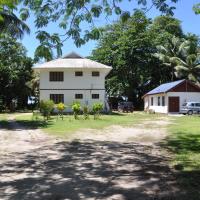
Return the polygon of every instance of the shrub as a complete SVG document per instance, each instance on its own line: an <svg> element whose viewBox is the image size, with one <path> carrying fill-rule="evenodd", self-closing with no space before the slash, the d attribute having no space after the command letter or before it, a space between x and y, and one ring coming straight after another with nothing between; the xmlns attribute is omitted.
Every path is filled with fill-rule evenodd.
<svg viewBox="0 0 200 200"><path fill-rule="evenodd" d="M44 116L44 120L46 116L47 121L49 119L52 111L53 111L54 107L54 102L52 100L42 101L44 100L40 101L40 110L42 114Z"/></svg>
<svg viewBox="0 0 200 200"><path fill-rule="evenodd" d="M83 112L84 118L85 120L89 119L89 108L86 104L83 108Z"/></svg>
<svg viewBox="0 0 200 200"><path fill-rule="evenodd" d="M78 114L79 114L81 110L81 106L79 102L74 102L72 106L72 108L75 120L76 119L78 119Z"/></svg>
<svg viewBox="0 0 200 200"><path fill-rule="evenodd" d="M60 103L56 105L57 111L58 109L58 113L61 117L63 121L63 113L66 107L63 103Z"/></svg>
<svg viewBox="0 0 200 200"><path fill-rule="evenodd" d="M32 120L35 121L39 120L39 115L40 117L39 111L33 111L32 114Z"/></svg>
<svg viewBox="0 0 200 200"><path fill-rule="evenodd" d="M94 103L92 107L92 108L94 115L94 119L98 119L100 115L100 113L103 109L103 104L101 103Z"/></svg>

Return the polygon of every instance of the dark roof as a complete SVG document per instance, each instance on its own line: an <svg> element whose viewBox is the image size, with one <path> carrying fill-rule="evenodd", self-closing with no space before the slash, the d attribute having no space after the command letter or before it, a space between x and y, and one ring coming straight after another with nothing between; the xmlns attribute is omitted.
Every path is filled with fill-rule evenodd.
<svg viewBox="0 0 200 200"><path fill-rule="evenodd" d="M185 81L186 80L179 80L177 81L171 82L163 84L157 87L146 94L145 95L145 96L148 95L163 93L167 92L181 83Z"/></svg>
<svg viewBox="0 0 200 200"><path fill-rule="evenodd" d="M65 59L74 59L72 58L76 59L74 58L78 59L76 58L80 59L83 59L83 57L79 55L79 54L75 52L72 52L68 54L63 56L62 58Z"/></svg>

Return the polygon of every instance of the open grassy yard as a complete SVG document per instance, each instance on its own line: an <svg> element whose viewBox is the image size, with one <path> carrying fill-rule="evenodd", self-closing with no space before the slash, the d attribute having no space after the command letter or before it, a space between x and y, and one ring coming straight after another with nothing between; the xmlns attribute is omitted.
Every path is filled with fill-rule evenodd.
<svg viewBox="0 0 200 200"><path fill-rule="evenodd" d="M145 120L149 120L159 118L160 115L151 115L147 114L140 112L142 113L130 113L126 114L120 113L113 113L109 115L101 115L99 119L95 120L94 120L92 115L89 116L89 120L87 120L83 119L83 116L79 116L79 120L75 120L73 115L64 115L63 121L61 118L60 118L56 116L52 116L50 120L48 122L44 122L43 117L40 115L38 120L33 120L33 119L32 115L28 115L24 116L24 115L16 117L17 122L24 125L25 126L35 128L40 128L46 132L54 135L65 136L68 134L72 133L81 129L102 129L109 126L113 125L130 126L143 122Z"/></svg>
<svg viewBox="0 0 200 200"><path fill-rule="evenodd" d="M170 134L168 138L168 142L167 144L171 151L175 154L174 165L177 165L185 171L198 170L200 170L200 117L198 116L186 116L184 117L179 117L175 119L174 123L169 126L169 130Z"/></svg>
<svg viewBox="0 0 200 200"><path fill-rule="evenodd" d="M6 195L11 199L33 199L32 194L27 193L31 186L37 198L54 196L59 199L78 199L77 194L83 195L83 199L96 198L102 195L102 191L104 191L105 199L108 197L116 199L133 199L145 199L200 200L200 117L196 116L184 116L178 117L155 114L146 114L142 112L130 114L114 113L110 115L102 115L99 120L94 120L92 114L89 120L84 120L82 115L79 120L75 120L72 115L64 116L63 120L53 115L48 122L44 122L43 117L40 115L38 120L33 120L32 114L22 114L18 113L5 115L0 115L1 125L2 121L7 123L8 129L0 130L1 135L0 146L0 176L2 183L0 190L0 198ZM16 180L10 194L7 186L12 184L14 180ZM21 162L12 162L16 158ZM40 186L34 189L36 183ZM73 188L79 189L73 192ZM49 133L44 135L43 131ZM11 171L13 175L9 178ZM77 140L72 137L77 136ZM30 172L26 172L28 168ZM119 196L115 196L120 192ZM10 129L9 124L12 125Z"/></svg>

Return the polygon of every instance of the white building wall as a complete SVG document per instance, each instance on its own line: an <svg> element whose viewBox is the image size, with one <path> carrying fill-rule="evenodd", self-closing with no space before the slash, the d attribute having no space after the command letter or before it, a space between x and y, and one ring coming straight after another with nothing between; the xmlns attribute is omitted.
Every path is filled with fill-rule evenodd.
<svg viewBox="0 0 200 200"><path fill-rule="evenodd" d="M106 103L105 102L105 91L103 90L91 90L93 91L87 90L41 90L40 93L40 100L49 100L50 98L50 94L64 94L64 103L69 109L66 110L70 110L71 106L74 101L76 101L80 102L82 106L85 105L89 105L87 106L91 107L93 103L98 102ZM83 94L83 99L75 99L75 94ZM92 94L99 94L99 99L92 99Z"/></svg>
<svg viewBox="0 0 200 200"><path fill-rule="evenodd" d="M144 109L147 110L151 109L158 113L168 113L168 97L179 97L180 101L179 110L180 110L183 103L190 101L196 102L200 102L200 93L198 92L169 92L165 94L161 94L149 95L144 98ZM165 96L165 106L162 106L162 96ZM161 106L158 106L158 96L160 96L160 98ZM154 99L154 104L152 107L151 102L151 97L155 98Z"/></svg>
<svg viewBox="0 0 200 200"><path fill-rule="evenodd" d="M97 69L52 69L50 70L41 70L40 73L40 100L49 100L50 98L50 94L64 94L64 102L68 107L68 111L74 101L78 101L83 105L88 105L90 108L94 102L100 102L105 103L105 77L107 73L106 71ZM62 82L50 82L49 79L49 72L51 71L63 71L64 73L64 81ZM92 71L99 71L101 76L95 77L92 76ZM83 94L83 99L75 99L75 94ZM83 76L75 76L75 71L81 71L83 72ZM99 99L92 99L92 94L99 94Z"/></svg>
<svg viewBox="0 0 200 200"><path fill-rule="evenodd" d="M86 89L104 89L105 87L105 79L106 71L102 70L94 69L63 69L53 69L49 70L41 70L40 73L40 89ZM64 73L64 81L62 82L50 82L49 79L49 72L51 71L63 71ZM93 77L92 75L92 71L98 71L100 72L100 76L98 77ZM75 76L75 71L83 71L83 76Z"/></svg>
<svg viewBox="0 0 200 200"><path fill-rule="evenodd" d="M179 109L180 111L182 104L183 106L183 103L191 101L190 102L194 101L192 102L200 102L200 92L169 92L168 94L167 92L167 97L175 97L179 96L180 102Z"/></svg>
<svg viewBox="0 0 200 200"><path fill-rule="evenodd" d="M168 111L168 99L166 94L156 94L154 95L149 95L144 98L144 106L145 110L153 110L158 113L167 113ZM165 106L162 106L162 96L166 97L165 98ZM160 97L160 106L158 106L158 97ZM153 97L153 105L151 105L151 97Z"/></svg>

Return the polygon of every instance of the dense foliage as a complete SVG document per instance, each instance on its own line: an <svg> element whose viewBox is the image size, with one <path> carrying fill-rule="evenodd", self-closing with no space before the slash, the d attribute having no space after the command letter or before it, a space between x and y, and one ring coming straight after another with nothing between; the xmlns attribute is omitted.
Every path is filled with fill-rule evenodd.
<svg viewBox="0 0 200 200"><path fill-rule="evenodd" d="M175 76L175 71L172 67L176 66L166 65L154 55L159 52L156 46L169 46L171 39L175 36L178 38L193 40L196 36L187 36L182 32L180 21L172 17L166 16L162 16L158 17L153 21L147 18L144 13L140 11L136 11L130 19L125 23L120 20L112 25L105 27L104 30L103 35L100 39L96 49L93 50L91 58L105 64L112 66L113 69L107 78L106 86L109 96L118 96L123 95L128 97L129 101L133 101L135 106L139 106L142 105L142 97L146 92L162 83L180 78ZM183 76L182 78L187 78L187 76Z"/></svg>
<svg viewBox="0 0 200 200"><path fill-rule="evenodd" d="M63 44L68 38L72 38L77 46L83 45L89 40L94 40L100 38L101 31L96 23L96 19L98 18L102 20L115 16L119 16L124 22L130 17L131 13L130 10L122 9L122 3L125 3L125 0L98 0L94 1L90 0L65 0L67 1L59 0L2 0L0 4L0 18L5 20L0 21L1 28L5 31L9 32L13 35L20 37L23 35L24 31L29 32L28 28L24 22L28 19L32 13L35 19L34 22L37 29L36 38L40 41L40 45L36 48L35 56L37 60L44 58L49 61L53 56L53 49L57 49L57 57L62 54L61 48ZM129 0L132 6L131 10L138 8L144 8L148 13L153 7L164 13L172 16L175 4L179 0L153 0L149 1L145 0ZM51 23L55 23L63 32L62 34L54 33L50 33L46 31L46 27ZM19 9L19 11L21 22L14 13L12 9Z"/></svg>
<svg viewBox="0 0 200 200"><path fill-rule="evenodd" d="M78 119L78 115L79 115L81 111L81 107L80 102L74 102L72 105L72 109L74 116L75 119Z"/></svg>
<svg viewBox="0 0 200 200"><path fill-rule="evenodd" d="M56 107L58 111L58 113L63 120L63 113L66 108L65 104L64 103L60 103L56 105Z"/></svg>
<svg viewBox="0 0 200 200"><path fill-rule="evenodd" d="M100 115L100 112L104 111L103 110L103 104L101 103L94 103L92 107L92 110L94 114L94 119L98 119Z"/></svg>
<svg viewBox="0 0 200 200"><path fill-rule="evenodd" d="M45 120L46 119L48 120L50 118L51 114L52 110L53 112L54 106L54 102L51 100L46 100L48 101L41 100L40 103L40 110Z"/></svg>
<svg viewBox="0 0 200 200"><path fill-rule="evenodd" d="M10 108L12 101L15 100L17 101L18 108L21 108L26 106L27 104L28 96L32 94L32 90L30 86L30 81L32 80L33 76L32 67L33 63L32 59L26 56L26 49L18 42L14 39L10 37L5 35L1 35L0 38L0 96L2 100L4 105L9 108Z"/></svg>

